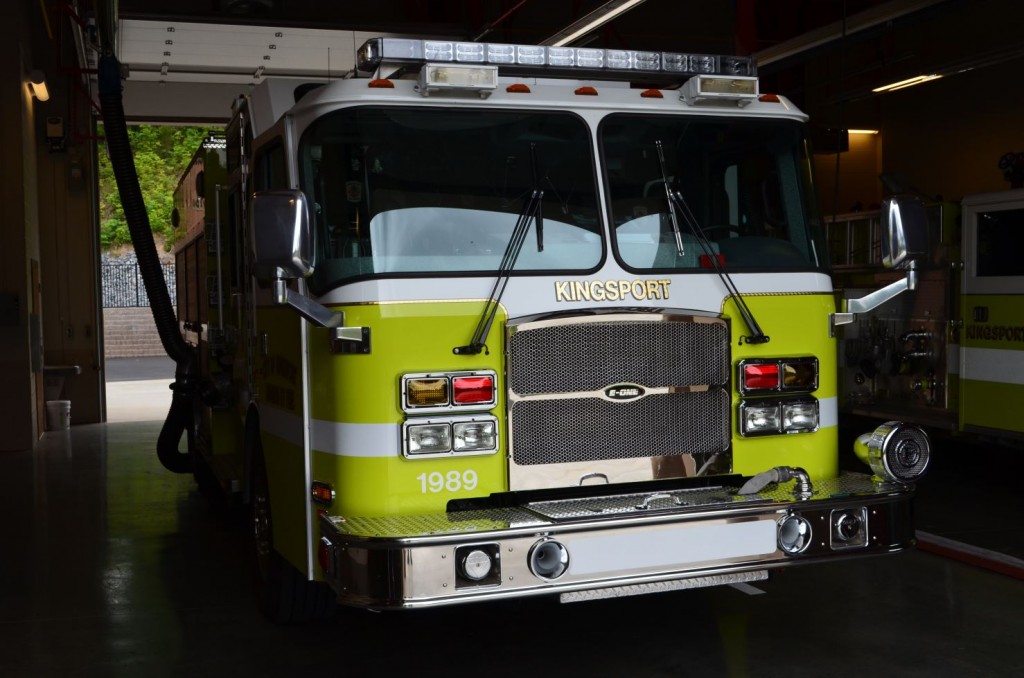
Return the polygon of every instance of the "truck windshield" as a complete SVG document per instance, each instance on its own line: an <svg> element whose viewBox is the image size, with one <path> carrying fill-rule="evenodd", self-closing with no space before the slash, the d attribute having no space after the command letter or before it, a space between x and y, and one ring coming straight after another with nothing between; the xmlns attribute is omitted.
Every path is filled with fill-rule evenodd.
<svg viewBox="0 0 1024 678"><path fill-rule="evenodd" d="M315 264L310 286L318 294L354 277L372 275L495 273L499 266L518 217L534 189L543 190L543 240L537 238L532 227L513 271L591 270L602 261L603 249L593 156L587 126L577 115L555 112L503 112L490 110L358 107L331 112L313 124L301 138L300 173L302 188L314 206Z"/></svg>
<svg viewBox="0 0 1024 678"><path fill-rule="evenodd" d="M623 114L606 117L600 128L600 141L605 164L616 255L627 268L638 270L708 269L712 263L693 235L692 225L678 214L683 246L680 255L666 197L666 179L670 190L680 192L693 218L710 240L710 249L726 269L804 269L822 267L824 252L820 239L821 226L811 183L810 158L800 124L791 121L681 116L675 117ZM665 172L659 164L658 141L664 150Z"/></svg>

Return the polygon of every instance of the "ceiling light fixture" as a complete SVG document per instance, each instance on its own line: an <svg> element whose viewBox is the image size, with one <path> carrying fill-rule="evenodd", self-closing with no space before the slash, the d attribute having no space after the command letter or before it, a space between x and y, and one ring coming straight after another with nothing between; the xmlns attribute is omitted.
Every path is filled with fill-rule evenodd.
<svg viewBox="0 0 1024 678"><path fill-rule="evenodd" d="M920 84L944 77L939 74L930 74L928 75L920 75L872 89L873 92L877 93L890 92Z"/></svg>
<svg viewBox="0 0 1024 678"><path fill-rule="evenodd" d="M33 69L29 75L29 82L34 96L41 102L47 101L50 97L44 75L39 69Z"/></svg>
<svg viewBox="0 0 1024 678"><path fill-rule="evenodd" d="M611 0L600 7L577 21L571 24L561 31L540 42L541 45L556 46L564 46L609 22L627 11L644 2L644 0Z"/></svg>

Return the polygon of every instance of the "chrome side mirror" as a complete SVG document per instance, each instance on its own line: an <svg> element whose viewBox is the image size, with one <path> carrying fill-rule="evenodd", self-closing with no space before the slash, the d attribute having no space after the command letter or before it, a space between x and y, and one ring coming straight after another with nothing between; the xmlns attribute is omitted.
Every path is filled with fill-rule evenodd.
<svg viewBox="0 0 1024 678"><path fill-rule="evenodd" d="M915 197L899 196L885 199L882 207L883 231L881 238L882 262L885 267L906 269L906 276L860 298L845 300L845 309L841 312L830 314L829 336L835 336L835 327L853 323L857 314L869 312L905 291L915 291L918 279L917 262L928 255L928 220L923 204Z"/></svg>
<svg viewBox="0 0 1024 678"><path fill-rule="evenodd" d="M250 232L252 247L252 275L259 281L272 283L272 297L275 304L292 306L302 317L321 327L336 328L343 324L345 318L341 312L332 311L302 294L289 289L287 281L307 277L313 272L312 238L307 199L301 191L287 190L259 192L253 195L250 204Z"/></svg>
<svg viewBox="0 0 1024 678"><path fill-rule="evenodd" d="M250 226L253 260L253 276L262 281L270 281L303 278L312 273L312 239L307 199L301 191L284 190L255 193L250 204Z"/></svg>
<svg viewBox="0 0 1024 678"><path fill-rule="evenodd" d="M906 268L914 261L926 256L928 251L928 221L924 206L918 198L905 196L885 198L881 209L884 216L884 232L881 239L882 263L887 268Z"/></svg>

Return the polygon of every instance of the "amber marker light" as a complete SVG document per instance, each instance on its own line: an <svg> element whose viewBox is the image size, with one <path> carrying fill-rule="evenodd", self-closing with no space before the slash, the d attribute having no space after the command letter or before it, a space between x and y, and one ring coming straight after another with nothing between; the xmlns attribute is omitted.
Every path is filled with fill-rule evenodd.
<svg viewBox="0 0 1024 678"><path fill-rule="evenodd" d="M406 381L406 403L408 407L427 407L448 405L449 401L449 383L447 378L414 378Z"/></svg>
<svg viewBox="0 0 1024 678"><path fill-rule="evenodd" d="M311 497L314 502L326 506L330 506L333 502L335 496L335 492L330 484L320 481L314 481L311 486Z"/></svg>

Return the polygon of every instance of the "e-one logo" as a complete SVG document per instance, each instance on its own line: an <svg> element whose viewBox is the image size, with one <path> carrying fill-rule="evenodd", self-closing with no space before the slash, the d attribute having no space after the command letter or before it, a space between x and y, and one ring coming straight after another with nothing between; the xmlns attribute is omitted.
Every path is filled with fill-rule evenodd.
<svg viewBox="0 0 1024 678"><path fill-rule="evenodd" d="M636 385L624 384L618 384L605 389L604 393L608 398L613 400L624 401L636 399L644 395L646 391L641 387Z"/></svg>

